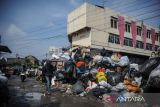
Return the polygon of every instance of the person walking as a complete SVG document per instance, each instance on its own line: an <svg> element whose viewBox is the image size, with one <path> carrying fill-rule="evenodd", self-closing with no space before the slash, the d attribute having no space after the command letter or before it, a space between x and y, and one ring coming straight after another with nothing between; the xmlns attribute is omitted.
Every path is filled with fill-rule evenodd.
<svg viewBox="0 0 160 107"><path fill-rule="evenodd" d="M47 60L45 66L44 64L44 68L42 72L42 73L45 77L46 81L46 90L48 95L52 94L51 93L51 80L54 75L54 71L56 71L57 67L56 69L56 65L53 66L51 63L51 61Z"/></svg>

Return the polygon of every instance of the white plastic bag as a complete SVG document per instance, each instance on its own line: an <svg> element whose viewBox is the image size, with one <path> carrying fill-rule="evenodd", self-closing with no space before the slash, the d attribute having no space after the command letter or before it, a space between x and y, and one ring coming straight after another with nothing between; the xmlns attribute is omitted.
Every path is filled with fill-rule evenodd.
<svg viewBox="0 0 160 107"><path fill-rule="evenodd" d="M99 55L96 55L94 58L94 62L101 62L103 57Z"/></svg>
<svg viewBox="0 0 160 107"><path fill-rule="evenodd" d="M132 63L134 64L130 64L130 69L133 68L135 68L138 72L139 70L138 64Z"/></svg>
<svg viewBox="0 0 160 107"><path fill-rule="evenodd" d="M54 86L55 84L56 76L54 76L51 81L51 85Z"/></svg>
<svg viewBox="0 0 160 107"><path fill-rule="evenodd" d="M141 84L142 77L135 77L134 79L137 85L140 86Z"/></svg>
<svg viewBox="0 0 160 107"><path fill-rule="evenodd" d="M129 60L127 56L123 56L122 58L121 56L119 63L118 61L118 65L122 66L126 66L129 65Z"/></svg>
<svg viewBox="0 0 160 107"><path fill-rule="evenodd" d="M99 85L104 87L107 88L112 88L112 86L108 83L105 81L101 81L100 83L99 81Z"/></svg>

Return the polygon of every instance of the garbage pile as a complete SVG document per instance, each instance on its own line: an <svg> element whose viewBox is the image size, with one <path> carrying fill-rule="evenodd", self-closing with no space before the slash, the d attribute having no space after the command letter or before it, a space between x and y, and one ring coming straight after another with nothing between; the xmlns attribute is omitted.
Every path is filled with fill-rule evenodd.
<svg viewBox="0 0 160 107"><path fill-rule="evenodd" d="M119 95L128 96L135 96L141 93L146 92L150 92L147 90L151 87L158 88L159 90L160 86L160 58L154 58L150 59L143 65L139 69L139 65L134 63L131 64L128 57L127 56L123 56L117 53L115 53L110 57L106 56L106 52L103 48L100 53L93 55L91 55L89 49L86 49L79 48L72 50L72 54L66 57L69 60L65 60L64 69L58 69L55 75L53 79L52 77L52 84L54 88L58 88L59 89L67 94L77 95L82 96L91 95L103 100L105 102L115 102L115 97L116 99Z"/></svg>

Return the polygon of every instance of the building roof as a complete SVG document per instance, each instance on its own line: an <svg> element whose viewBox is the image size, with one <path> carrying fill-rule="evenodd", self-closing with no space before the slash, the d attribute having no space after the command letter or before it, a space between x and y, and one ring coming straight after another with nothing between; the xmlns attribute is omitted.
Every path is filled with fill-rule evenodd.
<svg viewBox="0 0 160 107"><path fill-rule="evenodd" d="M6 46L0 45L0 52L5 52L12 53L10 49Z"/></svg>

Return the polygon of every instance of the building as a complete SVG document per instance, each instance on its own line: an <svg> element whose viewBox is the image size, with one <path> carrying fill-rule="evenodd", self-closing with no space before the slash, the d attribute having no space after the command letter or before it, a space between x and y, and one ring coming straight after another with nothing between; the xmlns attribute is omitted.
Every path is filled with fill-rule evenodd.
<svg viewBox="0 0 160 107"><path fill-rule="evenodd" d="M56 55L60 55L58 54L62 53L62 48L52 46L50 47L49 48L49 57L50 59L53 54Z"/></svg>
<svg viewBox="0 0 160 107"><path fill-rule="evenodd" d="M120 52L125 55L126 54L131 57L135 56L138 57L145 59L149 57L150 56L152 51L151 28L155 29L155 50L159 47L160 43L160 35L158 34L160 31L159 29L149 25L143 23L143 25L145 25L147 29L146 40L146 49L143 48L144 43L144 39L142 35L142 25L142 21L138 21L133 18L120 14L120 13L105 7L105 8L101 6L95 5L89 3L85 3L73 11L68 15L67 26L67 31L69 40L72 45L90 46L91 48L95 48L100 49L103 47L110 51L114 52L112 51ZM123 46L120 45L120 36L118 28L118 16L123 16L125 20L125 26L124 39ZM136 47L133 47L132 40L131 25L131 21L135 21L136 23L137 28L136 43Z"/></svg>

